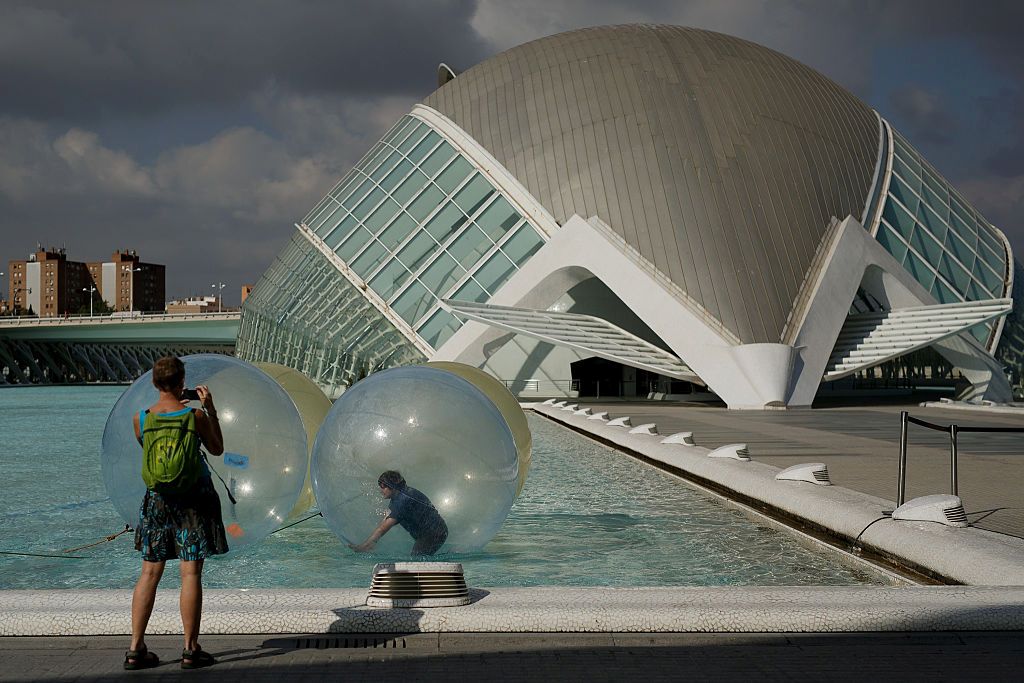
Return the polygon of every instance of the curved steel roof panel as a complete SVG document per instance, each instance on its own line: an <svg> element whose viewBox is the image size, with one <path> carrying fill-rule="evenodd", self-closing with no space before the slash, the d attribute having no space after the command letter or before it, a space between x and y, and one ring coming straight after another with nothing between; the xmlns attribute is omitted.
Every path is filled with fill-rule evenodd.
<svg viewBox="0 0 1024 683"><path fill-rule="evenodd" d="M872 110L834 82L790 58L753 43L708 31L668 26L631 25L585 29L545 38L508 50L458 75L423 102L452 119L502 163L562 223L574 214L600 217L651 263L709 311L744 342L779 342L803 278L831 217L861 216L870 189L878 150L878 121Z"/></svg>

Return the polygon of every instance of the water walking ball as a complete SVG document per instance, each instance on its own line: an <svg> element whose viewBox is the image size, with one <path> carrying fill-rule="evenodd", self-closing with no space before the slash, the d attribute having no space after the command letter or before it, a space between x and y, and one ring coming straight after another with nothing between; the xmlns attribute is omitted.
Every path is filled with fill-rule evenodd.
<svg viewBox="0 0 1024 683"><path fill-rule="evenodd" d="M313 490L328 527L345 543L362 544L389 512L389 503L378 484L379 475L391 469L400 473L408 485L429 498L448 528L447 540L439 552L465 552L480 549L496 534L514 502L518 473L516 444L506 420L490 399L470 382L449 371L426 365L394 368L376 373L350 387L335 403L316 436L311 463ZM377 542L375 553L393 556L410 556L414 537L402 526L395 526Z"/></svg>
<svg viewBox="0 0 1024 683"><path fill-rule="evenodd" d="M280 364L259 361L256 366L276 381L290 397L300 416L305 430L308 449L311 452L317 431L332 406L331 402L317 384L300 371ZM307 458L306 475L302 490L296 503L289 516L294 518L306 512L316 504L310 478Z"/></svg>
<svg viewBox="0 0 1024 683"><path fill-rule="evenodd" d="M519 467L516 491L517 497L521 492L527 477L531 460L532 446L532 437L526 417L516 397L497 379L483 370L466 364L448 361L430 361L429 366L452 372L473 384L493 402L505 419L513 435L517 450Z"/></svg>
<svg viewBox="0 0 1024 683"><path fill-rule="evenodd" d="M207 456L213 482L219 496L230 550L239 550L258 541L280 526L294 506L301 490L307 469L307 451L305 431L299 414L288 395L272 378L254 366L231 357L212 354L182 356L186 371L185 386L207 385L213 395L224 440L224 456ZM138 524L140 506L145 494L145 486L141 478L142 450L135 437L131 416L151 406L160 395L152 383L152 370L133 383L118 400L107 419L101 445L101 468L105 487L121 517L132 526ZM232 503L226 493L229 488L237 503ZM199 402L190 402L190 406L199 408Z"/></svg>

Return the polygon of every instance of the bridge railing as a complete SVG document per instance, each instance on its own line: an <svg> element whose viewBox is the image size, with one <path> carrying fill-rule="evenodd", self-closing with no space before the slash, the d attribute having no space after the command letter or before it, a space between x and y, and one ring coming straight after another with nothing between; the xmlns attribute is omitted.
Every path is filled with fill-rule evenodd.
<svg viewBox="0 0 1024 683"><path fill-rule="evenodd" d="M0 316L0 327L14 328L31 327L44 327L74 325L116 324L150 322L170 322L204 320L234 320L240 318L240 311L226 311L224 312L194 313L145 313L137 312L133 315L124 315L114 314L90 316L86 315L45 317L27 316Z"/></svg>

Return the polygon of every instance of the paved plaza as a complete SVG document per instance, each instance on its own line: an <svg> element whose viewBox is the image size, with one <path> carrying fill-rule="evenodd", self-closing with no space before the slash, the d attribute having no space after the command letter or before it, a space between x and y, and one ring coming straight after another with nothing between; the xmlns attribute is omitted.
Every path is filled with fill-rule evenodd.
<svg viewBox="0 0 1024 683"><path fill-rule="evenodd" d="M1001 427L1024 427L1024 409L1017 416L1013 414L920 407L916 405L843 406L779 411L738 411L704 405L652 402L580 402L595 412L607 411L610 417L630 416L633 425L654 422L661 434L692 430L697 444L709 448L746 441L753 459L783 468L803 462L826 462L833 484L893 501L897 498L900 410L908 410L911 416L942 425ZM1024 538L1024 433L968 433L959 435L959 491L972 526ZM909 426L906 500L924 495L950 492L949 435L913 425Z"/></svg>
<svg viewBox="0 0 1024 683"><path fill-rule="evenodd" d="M0 638L0 681L206 680L253 683L298 680L373 680L588 681L737 680L792 681L891 679L911 681L966 680L1019 681L1019 663L1024 660L1024 641L1017 632L950 632L913 634L425 634L374 638L361 635L206 636L202 642L219 660L218 665L197 672L179 669L180 636L154 636L149 639L150 648L166 659L157 669L125 673L121 667L126 637L58 638Z"/></svg>

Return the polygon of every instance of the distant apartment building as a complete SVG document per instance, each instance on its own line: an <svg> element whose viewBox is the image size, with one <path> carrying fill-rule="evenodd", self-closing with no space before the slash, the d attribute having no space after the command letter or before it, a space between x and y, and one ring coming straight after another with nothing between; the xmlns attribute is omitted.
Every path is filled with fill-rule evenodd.
<svg viewBox="0 0 1024 683"><path fill-rule="evenodd" d="M56 317L88 311L91 296L94 303L101 299L116 311L162 311L165 294L165 265L141 263L135 251L115 251L111 262L97 262L87 263L68 260L65 248L40 248L24 260L9 260L9 285L11 313L18 315L33 314L43 317Z"/></svg>
<svg viewBox="0 0 1024 683"><path fill-rule="evenodd" d="M98 295L116 312L129 311L163 311L165 298L165 265L141 262L135 250L117 251L113 252L110 262L88 262L88 269L98 291Z"/></svg>
<svg viewBox="0 0 1024 683"><path fill-rule="evenodd" d="M65 249L39 249L26 260L9 261L9 287L12 312L19 314L31 313L44 317L57 317L78 309L89 301L87 289L91 282L86 264L68 260Z"/></svg>
<svg viewBox="0 0 1024 683"><path fill-rule="evenodd" d="M241 286L241 304L244 304L249 295L253 291L254 285L250 284L246 284Z"/></svg>

